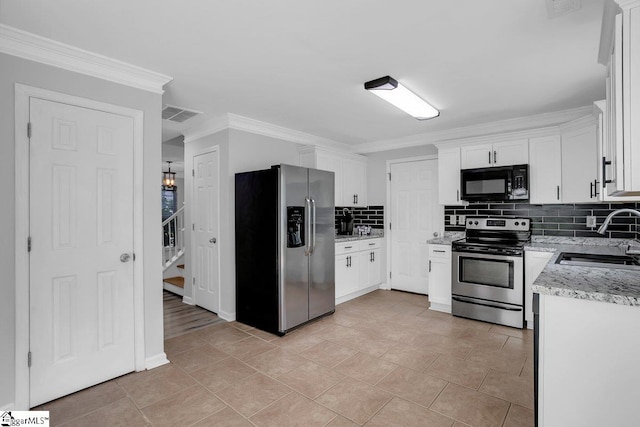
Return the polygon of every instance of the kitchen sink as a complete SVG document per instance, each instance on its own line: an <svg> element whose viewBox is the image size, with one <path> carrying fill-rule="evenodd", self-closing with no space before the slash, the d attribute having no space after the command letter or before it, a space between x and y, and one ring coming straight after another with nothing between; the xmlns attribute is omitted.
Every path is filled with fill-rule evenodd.
<svg viewBox="0 0 640 427"><path fill-rule="evenodd" d="M639 258L631 255L610 255L583 253L562 252L558 257L556 264L590 267L625 269L636 270L640 270L640 263Z"/></svg>

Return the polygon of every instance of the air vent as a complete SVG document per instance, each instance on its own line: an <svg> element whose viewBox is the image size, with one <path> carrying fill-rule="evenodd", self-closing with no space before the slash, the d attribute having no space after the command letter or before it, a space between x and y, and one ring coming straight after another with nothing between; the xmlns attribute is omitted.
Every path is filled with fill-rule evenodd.
<svg viewBox="0 0 640 427"><path fill-rule="evenodd" d="M162 119L171 121L181 123L193 117L203 113L197 111L184 109L184 108L167 105L162 109Z"/></svg>
<svg viewBox="0 0 640 427"><path fill-rule="evenodd" d="M548 18L552 19L565 14L579 10L581 7L581 0L546 0L547 12Z"/></svg>

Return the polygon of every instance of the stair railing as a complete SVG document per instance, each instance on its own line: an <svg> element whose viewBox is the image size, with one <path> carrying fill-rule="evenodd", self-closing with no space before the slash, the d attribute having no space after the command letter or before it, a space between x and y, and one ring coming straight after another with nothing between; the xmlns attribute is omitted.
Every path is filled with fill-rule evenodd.
<svg viewBox="0 0 640 427"><path fill-rule="evenodd" d="M184 236L185 232L184 225L184 205L168 218L162 222L163 236L163 270L167 269L181 257L185 251L185 245Z"/></svg>

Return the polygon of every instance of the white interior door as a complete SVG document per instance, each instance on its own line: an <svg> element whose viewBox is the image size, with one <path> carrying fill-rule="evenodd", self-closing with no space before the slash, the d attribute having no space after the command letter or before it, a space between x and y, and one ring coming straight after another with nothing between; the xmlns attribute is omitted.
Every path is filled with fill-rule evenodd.
<svg viewBox="0 0 640 427"><path fill-rule="evenodd" d="M194 156L193 161L194 168L193 193L194 244L193 269L193 276L195 280L195 304L206 309L217 313L219 309L219 254L218 250L219 208L219 180L218 173L219 169L218 150Z"/></svg>
<svg viewBox="0 0 640 427"><path fill-rule="evenodd" d="M428 294L428 253L426 241L442 228L443 220L443 207L438 204L438 170L437 159L390 164L391 180L390 187L391 215L391 288L423 294Z"/></svg>
<svg viewBox="0 0 640 427"><path fill-rule="evenodd" d="M30 188L29 231L32 241L29 263L30 285L30 350L32 354L30 372L30 406L34 406L132 371L135 367L134 338L133 243L133 120L129 117L30 97L30 121L33 127L30 142Z"/></svg>

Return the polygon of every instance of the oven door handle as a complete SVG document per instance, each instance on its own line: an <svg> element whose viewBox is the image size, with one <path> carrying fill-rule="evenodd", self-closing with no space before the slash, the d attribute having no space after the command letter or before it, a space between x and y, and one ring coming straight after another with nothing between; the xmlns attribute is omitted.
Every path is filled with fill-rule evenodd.
<svg viewBox="0 0 640 427"><path fill-rule="evenodd" d="M453 296L452 299L459 302L478 305L505 310L508 311L522 311L522 308L508 307L497 305L472 301Z"/></svg>

